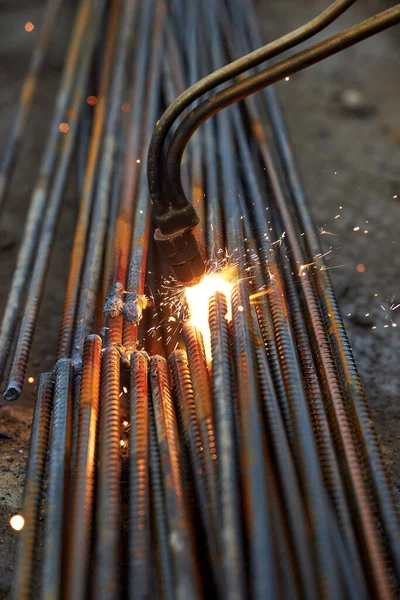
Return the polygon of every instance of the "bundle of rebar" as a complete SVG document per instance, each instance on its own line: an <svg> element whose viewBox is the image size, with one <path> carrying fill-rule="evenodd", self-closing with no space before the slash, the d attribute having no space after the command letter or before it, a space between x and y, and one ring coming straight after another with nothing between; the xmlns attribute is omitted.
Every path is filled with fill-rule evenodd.
<svg viewBox="0 0 400 600"><path fill-rule="evenodd" d="M270 87L222 111L202 125L190 141L182 162L182 182L201 220L196 235L212 277L229 271L229 292L216 288L207 299L208 324L200 326L182 287L175 283L155 246L153 218L146 173L146 160L151 134L167 106L202 77L261 46L255 15L248 0L145 0L80 0L41 166L32 198L0 334L0 376L10 362L4 397L13 401L21 395L67 178L76 167L79 203L54 370L41 376L36 397L14 588L15 599L158 598L186 600L192 598L393 598L400 579L400 530L372 420L298 172L275 91ZM48 0L46 32L60 0ZM17 135L10 137L9 156L18 151ZM7 181L13 165L10 159L1 175ZM7 200L13 189L4 183L0 193ZM87 91L93 89L93 72L96 88L87 111ZM198 99L187 116L202 106Z"/></svg>

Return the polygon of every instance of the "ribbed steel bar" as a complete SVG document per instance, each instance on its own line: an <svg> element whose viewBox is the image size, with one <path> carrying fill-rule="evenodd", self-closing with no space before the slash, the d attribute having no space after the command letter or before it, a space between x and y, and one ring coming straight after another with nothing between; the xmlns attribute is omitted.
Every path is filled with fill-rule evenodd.
<svg viewBox="0 0 400 600"><path fill-rule="evenodd" d="M243 495L247 542L249 549L249 568L251 597L260 600L268 595L275 596L277 583L276 578L276 569L272 539L272 529L269 492L265 471L265 437L261 425L261 415L258 397L259 393L254 352L251 343L251 318L247 283L243 281L234 285L232 292L232 302L234 353L237 379L236 380L240 425L240 458L241 462Z"/></svg>
<svg viewBox="0 0 400 600"><path fill-rule="evenodd" d="M61 144L56 137L41 202L46 225L37 224L35 243L49 254L57 219L55 193L67 170L66 155L74 149L78 163L78 218L57 357L73 357L58 359L53 376L42 377L32 433L31 456L23 514L26 519L14 589L18 598L35 596L33 572L40 495L45 469L46 427L50 427L53 379L55 383L48 471L48 501L44 511L43 565L41 598L164 598L168 600L206 597L259 600L266 598L392 598L396 581L390 569L396 543L396 529L391 546L383 534L396 514L386 505L388 490L376 490L381 464L357 420L357 410L366 416L325 271L297 175L272 89L208 120L191 143L183 165L183 183L203 217L202 243L214 278L220 273L233 292L208 291L216 280L207 275L193 294L204 294L205 325L184 289L175 286L163 261L159 260L151 234L152 218L144 166L150 135L165 106L181 94L177 104L156 125L158 141L167 124L174 140L177 113L198 98L233 73L241 80L243 68L259 64L262 56L310 37L355 2L338 0L315 21L219 72L219 67L254 46L257 26L247 0L222 1L154 0L147 2L82 0L87 13L76 55L62 115L70 127ZM96 94L97 102L82 119L83 92ZM218 70L187 92L183 89L214 69ZM164 182L166 160L162 160L155 178ZM26 306L37 305L40 294L35 293ZM72 106L77 111L70 120L65 111ZM82 85L84 68L91 85ZM203 335L212 352L206 356ZM268 137L274 131L277 149Z"/></svg>
<svg viewBox="0 0 400 600"><path fill-rule="evenodd" d="M240 513L240 498L238 468L238 458L236 454L235 441L234 410L232 401L233 391L232 381L229 325L226 319L228 309L226 296L218 292L209 302L209 323L211 335L212 369L211 367L216 434L218 442L218 468L219 488L221 512L221 529L220 536L222 551L222 560L224 576L224 589L229 598L236 599L245 598L246 582L244 566L244 556L242 523Z"/></svg>
<svg viewBox="0 0 400 600"><path fill-rule="evenodd" d="M3 210L8 189L16 160L17 160L23 136L25 132L38 83L39 78L51 38L54 32L57 16L63 0L48 0L44 9L43 20L39 36L31 57L29 68L22 87L16 112L11 128L7 142L2 154L0 165L0 216Z"/></svg>
<svg viewBox="0 0 400 600"><path fill-rule="evenodd" d="M151 553L150 508L149 459L149 397L148 374L148 358L142 352L133 352L131 356L130 371L130 487L130 531L129 554L130 558L129 581L129 599L145 600L151 596Z"/></svg>
<svg viewBox="0 0 400 600"><path fill-rule="evenodd" d="M358 552L355 546L354 534L351 529L349 509L340 477L331 437L326 419L325 411L316 375L313 371L312 349L322 354L322 361L319 359L319 369L321 384L329 395L336 399L336 403L343 402L340 386L334 387L335 375L335 366L330 352L329 341L318 308L313 290L313 278L311 273L300 273L298 284L304 290L308 308L311 304L311 315L306 317L312 325L311 346L307 334L302 309L299 303L298 290L293 289L294 281L291 274L283 268L281 274L284 280L286 275L287 296L299 353L300 362L303 366L303 373L309 404L317 434L317 442L320 453L321 468L327 480L331 494L339 515L341 526L348 543L349 549L360 573ZM285 218L285 231L289 240L294 259L294 269L307 262L301 251L301 240L299 232L297 239L292 239L297 229L290 215L272 160L265 142L261 144L262 155L268 158L266 165L269 177L273 180L272 188L279 197L278 205ZM356 490L360 504L361 517L360 526L365 529L366 543L377 571L376 577L385 570L382 564L377 531L373 515L373 508L368 506L368 491ZM351 449L351 437L347 435L344 451L352 462L346 469L353 469L352 481L364 485L360 476L363 468L357 457L357 451ZM352 427L350 421L345 422L346 416L343 412L340 429ZM332 413L329 399L327 399L328 411Z"/></svg>
<svg viewBox="0 0 400 600"><path fill-rule="evenodd" d="M81 55L82 47L85 42L85 33L91 14L92 0L81 0L69 46L52 120L50 131L41 163L37 180L32 195L21 245L18 254L17 261L11 284L6 306L1 324L0 335L0 379L2 379L6 365L17 323L18 314L22 301L22 295L27 285L29 272L32 264L38 242L48 195L51 177L57 158L57 150L63 135L59 128L64 119L67 107L69 103L79 67L79 60Z"/></svg>
<svg viewBox="0 0 400 600"><path fill-rule="evenodd" d="M146 115L149 92L146 75L150 59L152 34L159 29L159 18L155 18L152 31L152 23L155 7L154 1L150 1L139 7L139 42L137 50L137 58L133 63L133 80L130 119L124 158L124 176L114 238L113 261L110 278L110 285L104 308L104 312L107 319L107 343L111 345L122 345L123 325L123 317L121 313L124 302L125 286L129 260L134 211L134 200L140 177L141 166L140 162L144 123L141 107L145 106L144 111Z"/></svg>
<svg viewBox="0 0 400 600"><path fill-rule="evenodd" d="M292 151L289 145L287 134L275 96L268 94L268 109L271 116L275 134L293 199L297 212L297 217L306 236L309 254L313 256L316 263L315 278L325 321L337 366L340 374L342 387L348 396L348 404L356 423L358 436L364 446L363 455L368 465L386 534L392 553L397 575L400 578L400 543L399 522L382 459L373 423L351 349L340 313L329 275L326 271L319 240L309 214L306 198L298 176Z"/></svg>
<svg viewBox="0 0 400 600"><path fill-rule="evenodd" d="M24 526L20 536L16 566L16 575L13 590L13 599L18 600L28 600L32 597L33 589L33 566L37 539L40 505L44 482L45 465L49 439L53 401L54 382L51 373L43 373L40 377L36 396L34 414L32 421L30 447L28 458L28 467L25 485L22 513L24 520Z"/></svg>
<svg viewBox="0 0 400 600"><path fill-rule="evenodd" d="M291 264L284 259L279 260L279 256L283 254L278 246L275 251L278 261L278 265L282 265L281 276L286 286L286 296L300 360L305 388L313 423L322 472L338 512L340 523L348 545L348 549L351 555L360 580L361 576L360 559L350 521L349 509L334 450L317 377L311 349L307 334L304 320L291 270L287 267ZM263 132L254 112L254 107L250 105L252 131L258 132L254 135L264 157L264 152L269 152L263 136ZM266 163L269 178L275 178L275 185L271 187L275 191L278 184L277 175L269 153L270 161ZM280 195L280 208L283 203L282 214L288 213L282 189L278 188ZM267 225L273 224L264 217L264 226L268 233L268 238L274 235L269 232L275 230ZM322 342L323 328L319 328L320 345L329 343L326 337ZM290 241L294 224L292 223L286 229ZM236 132L241 133L240 124L237 125ZM326 379L322 378L323 387L326 388ZM242 132L240 142L245 144ZM257 213L257 219L261 218L263 214ZM298 254L294 253L296 259L301 258ZM256 193L253 187L252 194ZM299 279L303 282L304 277ZM259 174L258 179L262 180ZM298 240L298 244L302 243Z"/></svg>
<svg viewBox="0 0 400 600"><path fill-rule="evenodd" d="M99 161L99 175L87 247L77 310L76 323L73 340L72 356L77 365L81 360L82 350L85 336L93 330L96 297L100 276L104 249L106 242L105 237L109 212L109 199L112 183L112 173L115 165L117 146L118 126L126 78L125 71L129 55L129 51L133 37L137 4L135 0L126 0L123 5L121 31L116 49L110 95L102 152Z"/></svg>
<svg viewBox="0 0 400 600"><path fill-rule="evenodd" d="M155 548L157 575L156 593L163 594L166 600L174 600L174 585L175 585L170 544L169 529L166 508L166 503L161 460L161 452L158 443L155 415L151 393L149 396L149 452L150 470L151 498L152 508L154 515L154 526Z"/></svg>
<svg viewBox="0 0 400 600"><path fill-rule="evenodd" d="M99 417L101 360L101 338L96 335L90 335L85 339L82 367L82 376L80 393L76 455L74 469L73 487L68 528L68 537L65 556L66 565L65 598L73 600L78 600L86 597L88 585L87 574L90 562L89 557L91 541L95 477L95 471Z"/></svg>
<svg viewBox="0 0 400 600"><path fill-rule="evenodd" d="M169 385L169 377L167 363L163 357L153 356L150 360L150 381L158 443L160 449L161 465L164 482L165 501L169 527L169 542L175 581L175 597L179 600L199 597L198 582L194 554L193 542L190 535L187 511L182 485L182 463L176 418L174 412L172 397Z"/></svg>
<svg viewBox="0 0 400 600"><path fill-rule="evenodd" d="M105 0L97 0L93 7L93 13L83 45L75 92L71 99L71 103L68 108L68 120L69 130L62 141L59 153L59 161L52 185L48 205L44 217L37 253L27 294L27 298L12 365L4 394L5 399L10 401L18 398L22 390L41 299L44 289L44 283L50 258L50 254L54 238L57 219L62 203L64 187L73 150L90 65L105 3Z"/></svg>
<svg viewBox="0 0 400 600"><path fill-rule="evenodd" d="M73 364L69 359L60 359L55 366L55 378L53 402L53 410L50 440L50 455L48 469L48 478L45 525L43 547L43 555L40 596L41 600L58 600L63 588L64 575L63 568L63 544L66 534L66 500L68 491L72 420L73 394L72 390Z"/></svg>
<svg viewBox="0 0 400 600"><path fill-rule="evenodd" d="M289 403L291 418L290 427L294 433L293 438L296 448L296 459L302 474L302 481L307 490L310 517L312 521L320 566L320 573L325 579L330 568L333 582L337 577L337 571L332 559L332 547L326 521L326 512L328 508L328 500L324 492L321 469L318 460L308 407L299 365L298 351L288 317L287 301L284 295L284 288L269 237L264 231L269 231L265 218L265 211L260 189L248 146L239 120L237 117L235 131L239 138L239 147L244 168L244 179L248 190L252 198L252 208L254 212L254 225L261 263L268 292L268 299L284 382ZM335 593L338 584L329 585L331 593Z"/></svg>
<svg viewBox="0 0 400 600"><path fill-rule="evenodd" d="M202 441L208 488L211 500L211 511L215 524L218 522L219 510L218 487L217 478L217 466L218 454L215 439L214 409L212 401L212 396L211 383L207 365L203 339L200 331L189 324L185 324L182 332L186 347L193 387L194 399L199 426Z"/></svg>
<svg viewBox="0 0 400 600"><path fill-rule="evenodd" d="M116 348L106 348L102 354L101 379L100 423L99 458L99 469L97 483L97 495L95 539L93 596L101 600L116 600L120 595L120 474L121 470L120 457L120 354Z"/></svg>
<svg viewBox="0 0 400 600"><path fill-rule="evenodd" d="M359 476L362 468L353 461L358 455L348 445L358 444L358 440L352 440L350 432L346 433L352 414L357 418L361 432L361 440L365 444L364 457L369 464L385 528L395 559L396 570L399 575L399 532L398 519L391 496L364 393L361 385L330 281L329 275L324 268L324 263L320 241L311 219L304 191L297 173L295 162L275 93L271 88L264 91L265 105L275 137L285 173L287 182L296 211L296 219L300 226L300 231L285 203L280 183L266 144L262 150L269 176L277 198L279 208L282 212L285 227L295 259L300 265L315 262L315 267L299 278L303 290L314 327L315 335L319 339L322 331L328 332L333 351L339 370L339 374L352 373L347 382L353 377L352 384L347 386L343 377L341 386L347 399L345 410L339 415L337 424L344 444L343 450L347 458L349 469L354 464L352 481L365 489L365 484ZM364 491L365 503L356 487L354 492L364 510L361 526L371 528L375 527L372 515L374 508L369 508L369 515L364 513L368 508L368 491ZM326 337L324 341L319 340L318 344L325 368L330 374L335 371ZM253 44L258 44L256 22L249 12L246 16L251 19L248 34ZM317 282L323 313L323 318L320 312L314 286ZM333 399L333 407L337 416L339 408ZM340 392L335 397L340 401L341 396ZM300 232L307 234L300 238Z"/></svg>
<svg viewBox="0 0 400 600"><path fill-rule="evenodd" d="M295 557L298 567L303 598L318 598L318 582L315 557L312 552L312 544L307 523L306 509L299 484L294 462L292 457L272 379L264 347L263 337L259 326L256 309L254 304L251 308L253 325L255 350L259 383L264 417L266 421L267 437L277 474L276 475L282 491L282 498L285 509L285 516L295 551Z"/></svg>
<svg viewBox="0 0 400 600"><path fill-rule="evenodd" d="M101 143L107 112L107 99L111 76L113 60L121 13L122 4L121 0L113 1L101 69L101 75L94 116L84 180L71 256L70 266L58 343L57 354L58 359L70 355L77 301L79 293L81 273L85 257L87 237L95 189L96 174L101 147Z"/></svg>
<svg viewBox="0 0 400 600"><path fill-rule="evenodd" d="M137 344L137 329L141 319L143 310L147 305L147 301L144 295L147 264L148 242L149 244L151 210L146 182L144 164L150 135L158 116L161 72L164 35L165 7L163 1L157 1L155 8L155 16L153 26L153 45L148 68L148 75L147 86L149 90L148 106L145 114L147 118L143 124L142 152L137 153L141 157L135 161L142 165L140 174L134 213L134 222L131 234L129 262L124 283L125 287L124 304L122 308L122 314L125 320L122 341L126 353L135 349Z"/></svg>
<svg viewBox="0 0 400 600"><path fill-rule="evenodd" d="M332 557L330 540L324 517L327 507L320 476L317 456L306 406L306 400L299 371L295 346L287 317L287 310L278 276L279 274L273 259L273 255L269 252L270 246L264 235L263 223L264 215L263 203L257 192L257 185L249 156L246 140L241 138L239 148L243 162L247 160L243 174L247 185L251 184L252 203L256 206L256 228L262 229L262 237L257 239L260 252L260 260L266 277L265 282L269 283L271 277L275 281L268 291L268 297L272 318L274 333L277 343L286 392L288 396L294 436L301 452L296 455L303 464L302 474L307 482L309 498L315 498L316 503L309 514L314 515L314 530L318 547L318 559L321 563L320 573L328 583L325 592L335 595L339 591L337 570ZM234 171L232 153L232 142L228 143L226 134L229 127L227 113L221 112L219 118L225 125L221 149L224 157L224 168L223 173L226 201L224 205L225 219L228 241L228 249L232 238L232 252L238 247L239 202L235 197L236 182L234 175L227 176ZM250 356L246 359L252 364L253 360ZM222 61L221 50L219 50L219 60ZM236 120L235 134L239 122ZM316 511L320 516L315 518ZM242 255L239 251L239 261ZM236 366L239 372L240 366Z"/></svg>
<svg viewBox="0 0 400 600"><path fill-rule="evenodd" d="M217 525L213 519L213 508L210 491L209 476L206 463L201 431L196 409L195 395L191 378L188 356L185 350L179 349L171 353L168 360L172 375L174 387L173 388L177 403L177 408L181 416L184 441L189 454L191 473L196 496L196 507L200 514L200 520L204 530L207 550L210 558L210 565L213 575L213 583L221 592L223 588L220 575L221 558L219 549Z"/></svg>

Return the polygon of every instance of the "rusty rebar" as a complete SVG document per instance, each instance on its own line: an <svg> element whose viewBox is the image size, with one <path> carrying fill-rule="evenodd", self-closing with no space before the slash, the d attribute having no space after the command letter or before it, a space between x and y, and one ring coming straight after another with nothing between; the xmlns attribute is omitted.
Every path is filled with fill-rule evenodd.
<svg viewBox="0 0 400 600"><path fill-rule="evenodd" d="M71 447L73 396L72 380L73 376L73 363L68 359L61 359L56 363L53 403L53 410L50 440L50 455L48 469L48 479L43 551L43 563L41 577L41 591L39 597L43 600L57 600L60 596L64 579L63 549L66 533L66 503L68 495L69 473L69 462Z"/></svg>
<svg viewBox="0 0 400 600"><path fill-rule="evenodd" d="M8 297L1 324L0 335L0 379L2 379L11 347L12 339L16 328L19 310L22 302L22 295L29 280L29 273L37 246L48 195L51 177L57 158L57 150L63 135L59 128L64 118L70 100L79 66L79 60L85 40L85 31L88 25L91 14L92 0L81 0L69 46L62 77L52 119L50 132L42 159L36 184L32 194L23 236L17 259Z"/></svg>
<svg viewBox="0 0 400 600"><path fill-rule="evenodd" d="M120 589L120 566L120 474L121 470L120 459L120 353L114 348L106 348L102 354L101 377L101 385L99 447L99 469L97 483L96 527L95 532L95 552L93 593L96 598L107 600L112 600L119 597Z"/></svg>
<svg viewBox="0 0 400 600"><path fill-rule="evenodd" d="M151 213L149 204L144 165L149 137L158 116L162 58L163 43L164 35L163 27L165 16L165 3L158 1L155 6L155 12L152 35L152 51L149 59L147 86L149 90L148 105L145 115L146 119L142 125L143 129L142 152L136 152L141 157L135 161L141 163L141 170L139 175L135 210L133 218L134 222L131 234L129 260L125 277L125 293L122 314L125 320L123 331L122 342L126 353L136 349L138 328L143 311L147 306L147 300L144 295L148 247L150 232L150 223Z"/></svg>
<svg viewBox="0 0 400 600"><path fill-rule="evenodd" d="M104 249L106 242L105 237L109 212L109 196L111 188L112 173L117 155L117 137L119 130L118 126L126 78L125 71L133 36L137 7L135 1L129 0L123 4L121 21L122 25L115 53L115 57L109 102L109 108L106 121L103 146L99 166L98 186L95 200L85 256L85 263L81 277L81 286L77 308L76 325L73 338L72 356L75 362L80 362L85 336L91 332L94 323L95 303L101 270Z"/></svg>
<svg viewBox="0 0 400 600"><path fill-rule="evenodd" d="M177 599L195 598L199 597L197 570L194 555L193 541L190 535L187 508L185 504L185 497L182 487L182 462L177 425L169 383L169 378L167 362L163 357L153 356L150 360L150 380L158 443L159 444L164 485L166 507L169 527L169 541L175 580L175 595Z"/></svg>
<svg viewBox="0 0 400 600"><path fill-rule="evenodd" d="M277 583L272 538L272 528L269 493L265 474L265 436L261 426L261 418L258 384L256 376L254 351L251 344L251 319L248 290L245 282L241 281L234 286L232 292L232 300L234 355L236 371L236 383L240 423L240 454L246 536L249 549L250 586L252 597L260 600L269 594L274 595Z"/></svg>
<svg viewBox="0 0 400 600"><path fill-rule="evenodd" d="M71 599L83 599L87 592L87 571L89 567L89 555L91 540L97 447L99 416L100 389L101 353L101 338L96 335L90 335L85 339L82 367L82 376L80 392L76 457L75 461L72 496L68 529L68 541L66 545L66 584L65 597Z"/></svg>
<svg viewBox="0 0 400 600"><path fill-rule="evenodd" d="M94 116L82 193L80 201L78 218L74 236L69 272L57 350L57 357L61 358L70 355L76 310L80 284L81 273L84 261L89 224L95 189L94 189L103 133L107 111L107 97L109 89L115 47L121 13L122 0L117 0L113 2L101 68L101 78L94 111Z"/></svg>
<svg viewBox="0 0 400 600"><path fill-rule="evenodd" d="M130 507L130 530L129 553L130 557L129 584L129 595L131 599L145 600L151 596L151 542L149 464L149 413L148 359L142 352L135 352L131 354L130 372L130 495L129 501Z"/></svg>
<svg viewBox="0 0 400 600"><path fill-rule="evenodd" d="M42 598L152 598L179 599L207 597L260 600L267 597L314 598L390 598L396 582L390 563L396 563L398 529L361 386L307 208L272 89L208 121L192 142L184 162L185 185L202 217L211 271L229 262L233 267L231 298L217 291L208 301L211 357L207 357L195 312L182 327L181 318L187 309L182 288L172 292L182 296L179 313L158 295L172 282L149 237L152 216L143 168L151 130L165 106L201 76L250 50L257 27L247 1L233 0L218 3L154 0L142 5L135 0L82 0L68 60L69 76L64 76L54 118L67 119L70 129L62 140L51 132L41 171L40 197L34 192L35 211L42 206L43 228L36 212L29 222L34 228L26 237L35 267L31 277L16 362L19 390L38 308L61 196L60 192L74 146L78 162L78 216L58 352L54 374L41 377L34 421L23 514L25 521L14 588L15 598L33 596L33 563L52 403L51 388L55 382L48 471L48 500L44 510ZM90 122L79 120L78 99L84 107L82 72L97 71L102 64L89 151L88 146ZM271 121L277 153L262 124ZM69 121L64 112L71 107L78 110ZM355 0L341 0L335 6L347 7ZM109 299L106 317L101 313L105 298ZM99 329L107 347L102 351Z"/></svg>
<svg viewBox="0 0 400 600"><path fill-rule="evenodd" d="M10 401L18 398L22 390L41 299L44 289L44 283L50 258L50 252L53 244L57 219L61 206L68 169L72 154L90 66L92 56L95 46L96 37L101 21L105 0L98 0L95 7L84 40L76 82L76 88L68 108L68 120L69 130L62 140L59 151L59 161L52 185L47 208L44 216L41 234L33 268L32 276L27 293L27 298L12 365L3 398Z"/></svg>
<svg viewBox="0 0 400 600"><path fill-rule="evenodd" d="M53 405L54 382L51 373L43 373L40 377L36 396L34 414L32 422L30 446L28 458L28 469L25 483L22 513L24 520L24 526L20 536L16 566L16 575L13 590L13 599L18 600L28 600L32 597L33 587L32 577L35 552L35 547L37 543L38 523L41 499L43 489L46 458L50 433L51 418Z"/></svg>
<svg viewBox="0 0 400 600"><path fill-rule="evenodd" d="M232 400L233 394L229 327L226 319L228 310L226 297L219 292L209 301L209 323L211 335L212 369L212 384L216 433L215 437L218 442L218 470L220 505L222 561L224 573L224 589L230 598L245 598L246 581L244 567L244 556L242 524L240 513L240 499L238 469L238 458L236 454L235 441L234 410Z"/></svg>
<svg viewBox="0 0 400 600"><path fill-rule="evenodd" d="M190 466L190 473L194 486L196 498L195 504L200 514L200 520L205 536L205 544L209 557L210 568L213 575L214 583L219 590L223 589L220 573L221 561L218 539L218 526L213 517L214 509L212 502L212 496L210 492L209 473L206 462L200 426L196 410L195 396L191 377L188 356L185 350L179 349L170 354L168 361L172 374L175 398L181 418L184 442L188 450Z"/></svg>
<svg viewBox="0 0 400 600"><path fill-rule="evenodd" d="M124 319L121 313L124 303L125 287L128 270L130 248L135 204L132 200L136 195L141 169L140 161L141 155L141 146L144 126L142 116L135 107L144 105L144 114L146 114L150 90L146 87L147 79L146 72L149 66L149 57L151 53L151 47L152 17L154 13L154 2L147 2L138 8L140 25L137 58L132 64L133 68L133 79L131 105L131 117L127 137L124 160L125 164L124 175L114 237L113 261L111 266L109 288L104 307L104 312L107 319L107 344L112 345L122 345ZM159 14L158 18L154 19L153 34L157 32L160 26ZM132 346L129 350L136 349Z"/></svg>
<svg viewBox="0 0 400 600"><path fill-rule="evenodd" d="M205 467L207 471L207 478L213 517L215 523L218 523L219 507L217 473L218 456L217 445L215 439L214 410L213 406L210 376L208 371L203 339L200 331L188 323L183 326L183 337L185 341L189 365L193 388L194 400L199 425L203 448Z"/></svg>

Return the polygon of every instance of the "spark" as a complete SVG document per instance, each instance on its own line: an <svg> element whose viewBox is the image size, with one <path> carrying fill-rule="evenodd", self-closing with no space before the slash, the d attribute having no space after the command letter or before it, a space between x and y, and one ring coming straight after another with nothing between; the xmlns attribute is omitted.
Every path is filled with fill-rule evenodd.
<svg viewBox="0 0 400 600"><path fill-rule="evenodd" d="M337 234L335 234L326 230L322 227L320 227L318 228L322 236L322 234L324 234L328 235L337 236Z"/></svg>
<svg viewBox="0 0 400 600"><path fill-rule="evenodd" d="M87 97L87 103L91 106L92 106L96 105L97 101L98 101L96 96L92 95Z"/></svg>
<svg viewBox="0 0 400 600"><path fill-rule="evenodd" d="M226 319L231 322L232 316L231 302L230 299L234 276L235 269L227 266L224 270L207 274L199 284L195 286L185 288L185 296L189 311L189 323L193 325L202 333L207 359L211 361L211 344L209 324L208 319L209 305L209 301L212 296L219 292L225 295L227 302L227 310Z"/></svg>
<svg viewBox="0 0 400 600"><path fill-rule="evenodd" d="M32 32L35 26L34 25L32 22L28 21L25 25L24 27L25 31L30 32Z"/></svg>
<svg viewBox="0 0 400 600"><path fill-rule="evenodd" d="M120 442L120 446L123 447L125 446L125 441L121 439Z"/></svg>
<svg viewBox="0 0 400 600"><path fill-rule="evenodd" d="M12 528L16 531L19 531L23 529L25 522L24 517L21 515L17 514L13 516L12 516L10 520L10 524Z"/></svg>
<svg viewBox="0 0 400 600"><path fill-rule="evenodd" d="M123 420L123 426L126 427L127 427L129 423L127 423L129 422L125 420L124 422Z"/></svg>
<svg viewBox="0 0 400 600"><path fill-rule="evenodd" d="M34 383L34 378L33 377L29 377L28 380L29 383Z"/></svg>
<svg viewBox="0 0 400 600"><path fill-rule="evenodd" d="M304 270L305 272L308 268L313 266L314 264L315 266L315 262L309 262L311 263L303 264L301 265L299 271L299 276L305 275Z"/></svg>
<svg viewBox="0 0 400 600"><path fill-rule="evenodd" d="M124 385L123 390L123 391L126 395L128 392L128 391L126 387Z"/></svg>
<svg viewBox="0 0 400 600"><path fill-rule="evenodd" d="M62 122L59 126L59 128L60 132L65 133L67 133L69 131L69 127L68 123L64 122Z"/></svg>
<svg viewBox="0 0 400 600"><path fill-rule="evenodd" d="M360 227L356 226L358 227L354 227L353 230L354 231L359 231Z"/></svg>
<svg viewBox="0 0 400 600"><path fill-rule="evenodd" d="M289 81L290 77L286 77L285 80L285 81Z"/></svg>
<svg viewBox="0 0 400 600"><path fill-rule="evenodd" d="M326 266L324 265L320 267L320 271L324 271L332 269L342 268L346 266L346 265L342 264L344 265L328 266Z"/></svg>
<svg viewBox="0 0 400 600"><path fill-rule="evenodd" d="M285 238L286 232L284 231L280 237L279 238L279 239L272 243L272 246L277 245L282 246L284 238ZM272 228L269 229L272 231Z"/></svg>
<svg viewBox="0 0 400 600"><path fill-rule="evenodd" d="M358 264L356 268L358 272L362 273L365 272L365 266L362 264Z"/></svg>

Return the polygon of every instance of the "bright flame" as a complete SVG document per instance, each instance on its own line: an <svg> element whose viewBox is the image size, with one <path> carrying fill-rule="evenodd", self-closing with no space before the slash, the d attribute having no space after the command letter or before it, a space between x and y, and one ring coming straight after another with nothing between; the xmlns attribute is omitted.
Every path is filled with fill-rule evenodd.
<svg viewBox="0 0 400 600"><path fill-rule="evenodd" d="M209 301L212 296L218 292L223 293L227 300L227 311L226 318L229 322L232 318L231 301L230 297L233 285L232 281L234 273L233 269L229 267L221 271L207 274L199 284L185 289L185 294L189 310L189 323L196 327L201 333L203 337L207 361L211 362L211 338L208 320L209 306Z"/></svg>
<svg viewBox="0 0 400 600"><path fill-rule="evenodd" d="M11 516L10 523L11 527L15 530L18 531L22 530L24 526L25 522L25 521L22 515L17 514L12 517Z"/></svg>

